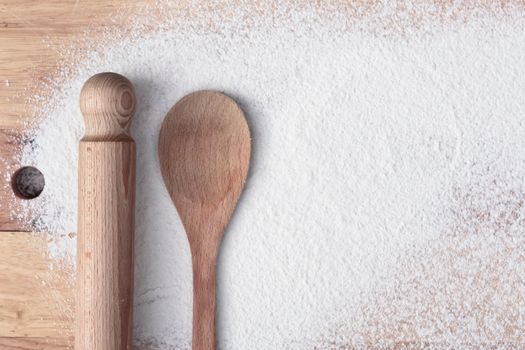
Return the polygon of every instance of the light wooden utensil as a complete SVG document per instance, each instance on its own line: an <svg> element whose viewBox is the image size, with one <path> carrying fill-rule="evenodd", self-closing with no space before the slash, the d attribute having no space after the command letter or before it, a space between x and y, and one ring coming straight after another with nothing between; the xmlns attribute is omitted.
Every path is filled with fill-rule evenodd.
<svg viewBox="0 0 525 350"><path fill-rule="evenodd" d="M132 323L134 203L135 199L135 144L129 133L129 124L135 109L135 94L132 84L124 77L114 73L101 73L90 78L83 86L80 97L80 107L85 120L85 135L79 145L79 190L78 223L75 346L75 350L118 350L131 349Z"/></svg>
<svg viewBox="0 0 525 350"><path fill-rule="evenodd" d="M168 113L162 125L159 138L159 154L161 169L167 188L181 218L189 240L193 265L193 350L215 350L215 282L216 260L224 230L237 203L248 172L251 145L249 129L243 113L234 101L221 93L209 91L200 91L188 95L179 101Z"/></svg>

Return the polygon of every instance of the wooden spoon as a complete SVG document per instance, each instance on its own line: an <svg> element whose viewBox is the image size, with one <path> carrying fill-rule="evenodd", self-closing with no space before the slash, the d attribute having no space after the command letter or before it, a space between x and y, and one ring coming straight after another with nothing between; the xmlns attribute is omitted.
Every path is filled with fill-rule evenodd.
<svg viewBox="0 0 525 350"><path fill-rule="evenodd" d="M184 97L169 111L162 125L159 138L159 155L161 168L165 183L178 212L188 236L192 256L194 293L193 304L193 350L215 350L215 280L216 260L224 230L233 212L244 184L248 171L251 147L249 129L243 113L234 101L221 93L210 91L199 91Z"/></svg>

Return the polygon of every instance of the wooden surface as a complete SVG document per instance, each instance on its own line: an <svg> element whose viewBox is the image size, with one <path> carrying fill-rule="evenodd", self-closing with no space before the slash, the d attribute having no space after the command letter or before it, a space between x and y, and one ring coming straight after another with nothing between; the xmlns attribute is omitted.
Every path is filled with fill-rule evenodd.
<svg viewBox="0 0 525 350"><path fill-rule="evenodd" d="M215 350L215 281L216 261L224 230L235 208L248 172L251 151L250 134L244 114L234 101L221 93L209 91L199 91L184 97L169 111L161 127L158 151L163 178L185 228L189 241L192 255L194 292L193 297L193 350Z"/></svg>
<svg viewBox="0 0 525 350"><path fill-rule="evenodd" d="M36 350L34 349L43 350L62 350L71 349L71 340L66 339L62 338L53 338L47 337L43 338L29 337L22 337L18 338L14 337L6 337L4 338L0 338L0 349L5 350Z"/></svg>
<svg viewBox="0 0 525 350"><path fill-rule="evenodd" d="M85 134L80 143L79 156L79 185L76 304L75 350L126 350L131 348L133 323L132 318L133 292L133 250L135 195L135 144L129 133L129 125L135 110L135 93L132 84L124 77L114 73L102 73L91 77L81 89L80 104L86 127Z"/></svg>
<svg viewBox="0 0 525 350"><path fill-rule="evenodd" d="M20 165L12 156L17 154L26 137L27 123L32 124L40 106L32 100L36 96L43 100L52 92L45 89L45 82L51 80L58 67L65 64L59 49L64 43L75 43L81 53L83 40L79 40L88 30L95 37L99 32L108 31L129 25L129 18L141 13L148 7L148 13L155 17L151 1L110 1L106 0L68 1L47 0L42 2L2 0L0 5L0 112L0 175L2 180L11 175ZM20 199L13 197L9 184L0 183L0 230L20 230L27 229L24 224L11 217L10 210L18 206ZM70 56L67 63L74 64L76 57Z"/></svg>
<svg viewBox="0 0 525 350"><path fill-rule="evenodd" d="M47 237L45 233L39 234L26 234L27 224L12 218L11 211L17 208L21 200L15 197L9 183L9 179L19 166L17 156L26 137L25 124L32 123L39 108L38 103L27 103L35 96L45 97L52 93L44 88L46 82L52 79L58 66L64 64L58 48L65 43L76 45L82 52L81 38L88 29L94 35L99 32L120 28L132 23L128 18L140 15L144 18L144 8L148 7L149 18L157 16L151 1L138 0L130 1L91 0L75 1L46 0L41 2L12 0L1 0L0 5L0 194L0 232L0 271L0 349L63 349L72 348L73 342L74 284L72 267L66 263L51 270L51 259L47 255Z"/></svg>
<svg viewBox="0 0 525 350"><path fill-rule="evenodd" d="M0 293L0 345L28 344L32 342L41 343L48 337L54 339L49 348L55 343L63 345L71 344L72 326L72 312L74 300L72 289L74 282L72 278L72 271L67 269L67 265L51 269L47 254L41 250L46 244L47 238L45 234L39 234L20 232L0 232ZM9 341L2 337L18 339Z"/></svg>

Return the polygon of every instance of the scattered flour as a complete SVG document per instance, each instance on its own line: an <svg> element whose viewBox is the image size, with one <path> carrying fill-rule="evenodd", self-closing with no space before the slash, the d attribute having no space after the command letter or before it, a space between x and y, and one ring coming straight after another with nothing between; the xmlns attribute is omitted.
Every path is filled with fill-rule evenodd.
<svg viewBox="0 0 525 350"><path fill-rule="evenodd" d="M82 83L93 74L111 70L127 76L136 86L139 104L131 129L137 143L137 189L135 279L135 335L137 347L145 349L190 349L192 294L190 256L186 235L161 179L156 146L161 121L174 103L189 92L201 89L221 90L239 102L249 119L253 141L253 158L247 185L223 243L218 268L218 340L220 349L299 349L516 347L525 346L525 48L524 9L516 8L512 17L486 11L469 19L430 24L411 14L411 9L387 9L357 12L354 25L342 15L324 19L315 8L296 13L277 9L278 16L243 20L242 13L217 27L217 15L202 10L201 17L167 19L159 28L145 33L140 25L129 31L105 33L74 67L66 65L49 86L54 93L42 103L41 122L24 148L22 163L36 166L47 176L45 193L12 215L31 220L34 229L51 232L50 254L74 263L75 241L64 234L76 231L77 146L84 129L77 101ZM379 21L396 13L399 21ZM388 29L400 22L402 31ZM65 59L71 53L64 47Z"/></svg>

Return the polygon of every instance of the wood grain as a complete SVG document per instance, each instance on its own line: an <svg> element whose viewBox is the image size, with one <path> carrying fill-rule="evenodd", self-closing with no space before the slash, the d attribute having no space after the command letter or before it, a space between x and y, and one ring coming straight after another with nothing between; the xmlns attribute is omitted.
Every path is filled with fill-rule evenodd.
<svg viewBox="0 0 525 350"><path fill-rule="evenodd" d="M35 338L27 337L23 338L7 337L0 337L0 349L5 350L36 350L34 349L43 350L68 350L73 349L72 343L72 339L58 338Z"/></svg>
<svg viewBox="0 0 525 350"><path fill-rule="evenodd" d="M21 165L16 155L20 152L22 145L22 140L19 132L9 129L0 129L0 170L1 174L0 179L0 230L13 231L23 230L25 225L17 220L15 216L11 214L15 212L23 199L17 197L14 192L11 183L12 176Z"/></svg>
<svg viewBox="0 0 525 350"><path fill-rule="evenodd" d="M73 309L73 295L72 290L74 282L72 278L72 266L65 263L57 264L51 268L49 257L41 247L47 245L47 235L43 233L7 232L0 232L0 297L0 337L40 337L67 338L72 335ZM64 239L73 239L65 235Z"/></svg>
<svg viewBox="0 0 525 350"><path fill-rule="evenodd" d="M159 156L162 172L166 185L183 223L189 240L193 266L193 350L215 350L215 281L216 261L224 231L235 208L247 175L251 152L250 134L244 114L234 101L220 93L209 91L200 91L189 95L180 100L168 113L162 125L159 138Z"/></svg>
<svg viewBox="0 0 525 350"><path fill-rule="evenodd" d="M133 243L135 200L135 143L129 135L129 124L135 110L135 93L132 85L126 78L114 73L102 73L91 77L82 88L80 99L80 106L84 117L86 129L84 138L80 141L79 158L79 197L78 214L76 316L75 347L78 350L124 350L130 348L132 339L133 271Z"/></svg>

